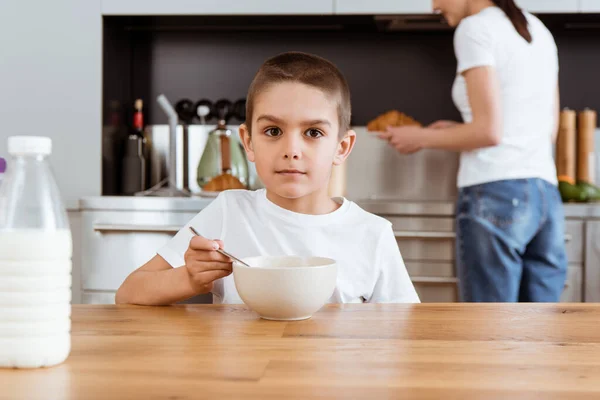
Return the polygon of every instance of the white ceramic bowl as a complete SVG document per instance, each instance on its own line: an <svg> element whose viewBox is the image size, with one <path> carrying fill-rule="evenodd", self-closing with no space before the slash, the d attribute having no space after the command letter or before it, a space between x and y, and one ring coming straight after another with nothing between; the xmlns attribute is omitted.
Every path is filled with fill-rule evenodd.
<svg viewBox="0 0 600 400"><path fill-rule="evenodd" d="M282 256L277 257L267 256L242 259L253 267L249 268L234 262L233 267L233 274L236 287L243 302L265 319L272 320L300 320L309 318L325 304L333 294L337 278L337 263L330 258Z"/></svg>

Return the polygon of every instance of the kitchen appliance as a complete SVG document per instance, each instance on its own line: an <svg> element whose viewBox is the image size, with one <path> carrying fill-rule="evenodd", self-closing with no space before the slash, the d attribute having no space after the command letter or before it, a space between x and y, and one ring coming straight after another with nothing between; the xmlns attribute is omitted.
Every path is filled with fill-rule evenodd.
<svg viewBox="0 0 600 400"><path fill-rule="evenodd" d="M198 165L197 176L197 182L204 192L214 193L229 189L237 189L248 188L249 183L248 162L246 158L245 152L238 138L232 136L232 131L226 128L226 121L222 119L214 130L210 131L203 154Z"/></svg>
<svg viewBox="0 0 600 400"><path fill-rule="evenodd" d="M216 130L217 124L207 125L192 124L188 126L187 167L183 162L183 125L177 125L176 130L175 165L174 179L176 188L180 190L184 188L184 169L187 169L187 178L186 183L191 194L199 195L202 191L198 183L197 169L206 146L210 132ZM155 186L168 177L170 160L169 151L169 127L165 125L147 125L145 134L149 139L149 166L151 178L151 186ZM257 175L254 163L247 162L249 188L254 190L264 187ZM237 125L226 125L225 128L231 132L230 139L239 142L239 133Z"/></svg>

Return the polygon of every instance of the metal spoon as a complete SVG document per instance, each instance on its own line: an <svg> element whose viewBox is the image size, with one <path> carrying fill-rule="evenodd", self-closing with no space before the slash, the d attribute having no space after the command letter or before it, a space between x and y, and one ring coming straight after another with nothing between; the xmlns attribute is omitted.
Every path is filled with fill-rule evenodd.
<svg viewBox="0 0 600 400"><path fill-rule="evenodd" d="M232 255L224 250L219 248L216 251L232 259L245 266L245 267L252 268L250 265L238 258ZM196 236L200 236L198 232L191 226L189 228L192 233Z"/></svg>

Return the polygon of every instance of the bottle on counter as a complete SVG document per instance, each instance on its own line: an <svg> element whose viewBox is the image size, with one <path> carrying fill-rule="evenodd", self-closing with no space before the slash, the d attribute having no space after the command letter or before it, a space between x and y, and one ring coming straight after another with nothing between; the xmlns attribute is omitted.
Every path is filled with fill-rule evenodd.
<svg viewBox="0 0 600 400"><path fill-rule="evenodd" d="M33 368L56 365L63 362L70 354L70 325L71 275L72 240L67 215L47 159L51 152L52 143L49 137L13 136L8 139L8 151L11 156L10 165L0 189L0 367L17 368Z"/></svg>
<svg viewBox="0 0 600 400"><path fill-rule="evenodd" d="M146 186L146 159L144 149L144 126L142 109L143 105L142 99L137 99L134 106L135 110L133 118L133 128L126 141L124 155L122 162L122 170L121 193L125 195L133 195L144 190Z"/></svg>

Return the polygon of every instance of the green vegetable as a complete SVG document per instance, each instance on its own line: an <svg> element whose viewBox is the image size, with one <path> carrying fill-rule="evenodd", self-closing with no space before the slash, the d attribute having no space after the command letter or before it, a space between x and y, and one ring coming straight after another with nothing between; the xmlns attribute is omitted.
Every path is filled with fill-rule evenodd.
<svg viewBox="0 0 600 400"><path fill-rule="evenodd" d="M579 185L574 185L565 181L559 181L558 187L562 198L563 202L583 202L587 201L587 192L583 191Z"/></svg>
<svg viewBox="0 0 600 400"><path fill-rule="evenodd" d="M600 188L597 187L587 182L579 181L577 185L586 201L600 201Z"/></svg>

